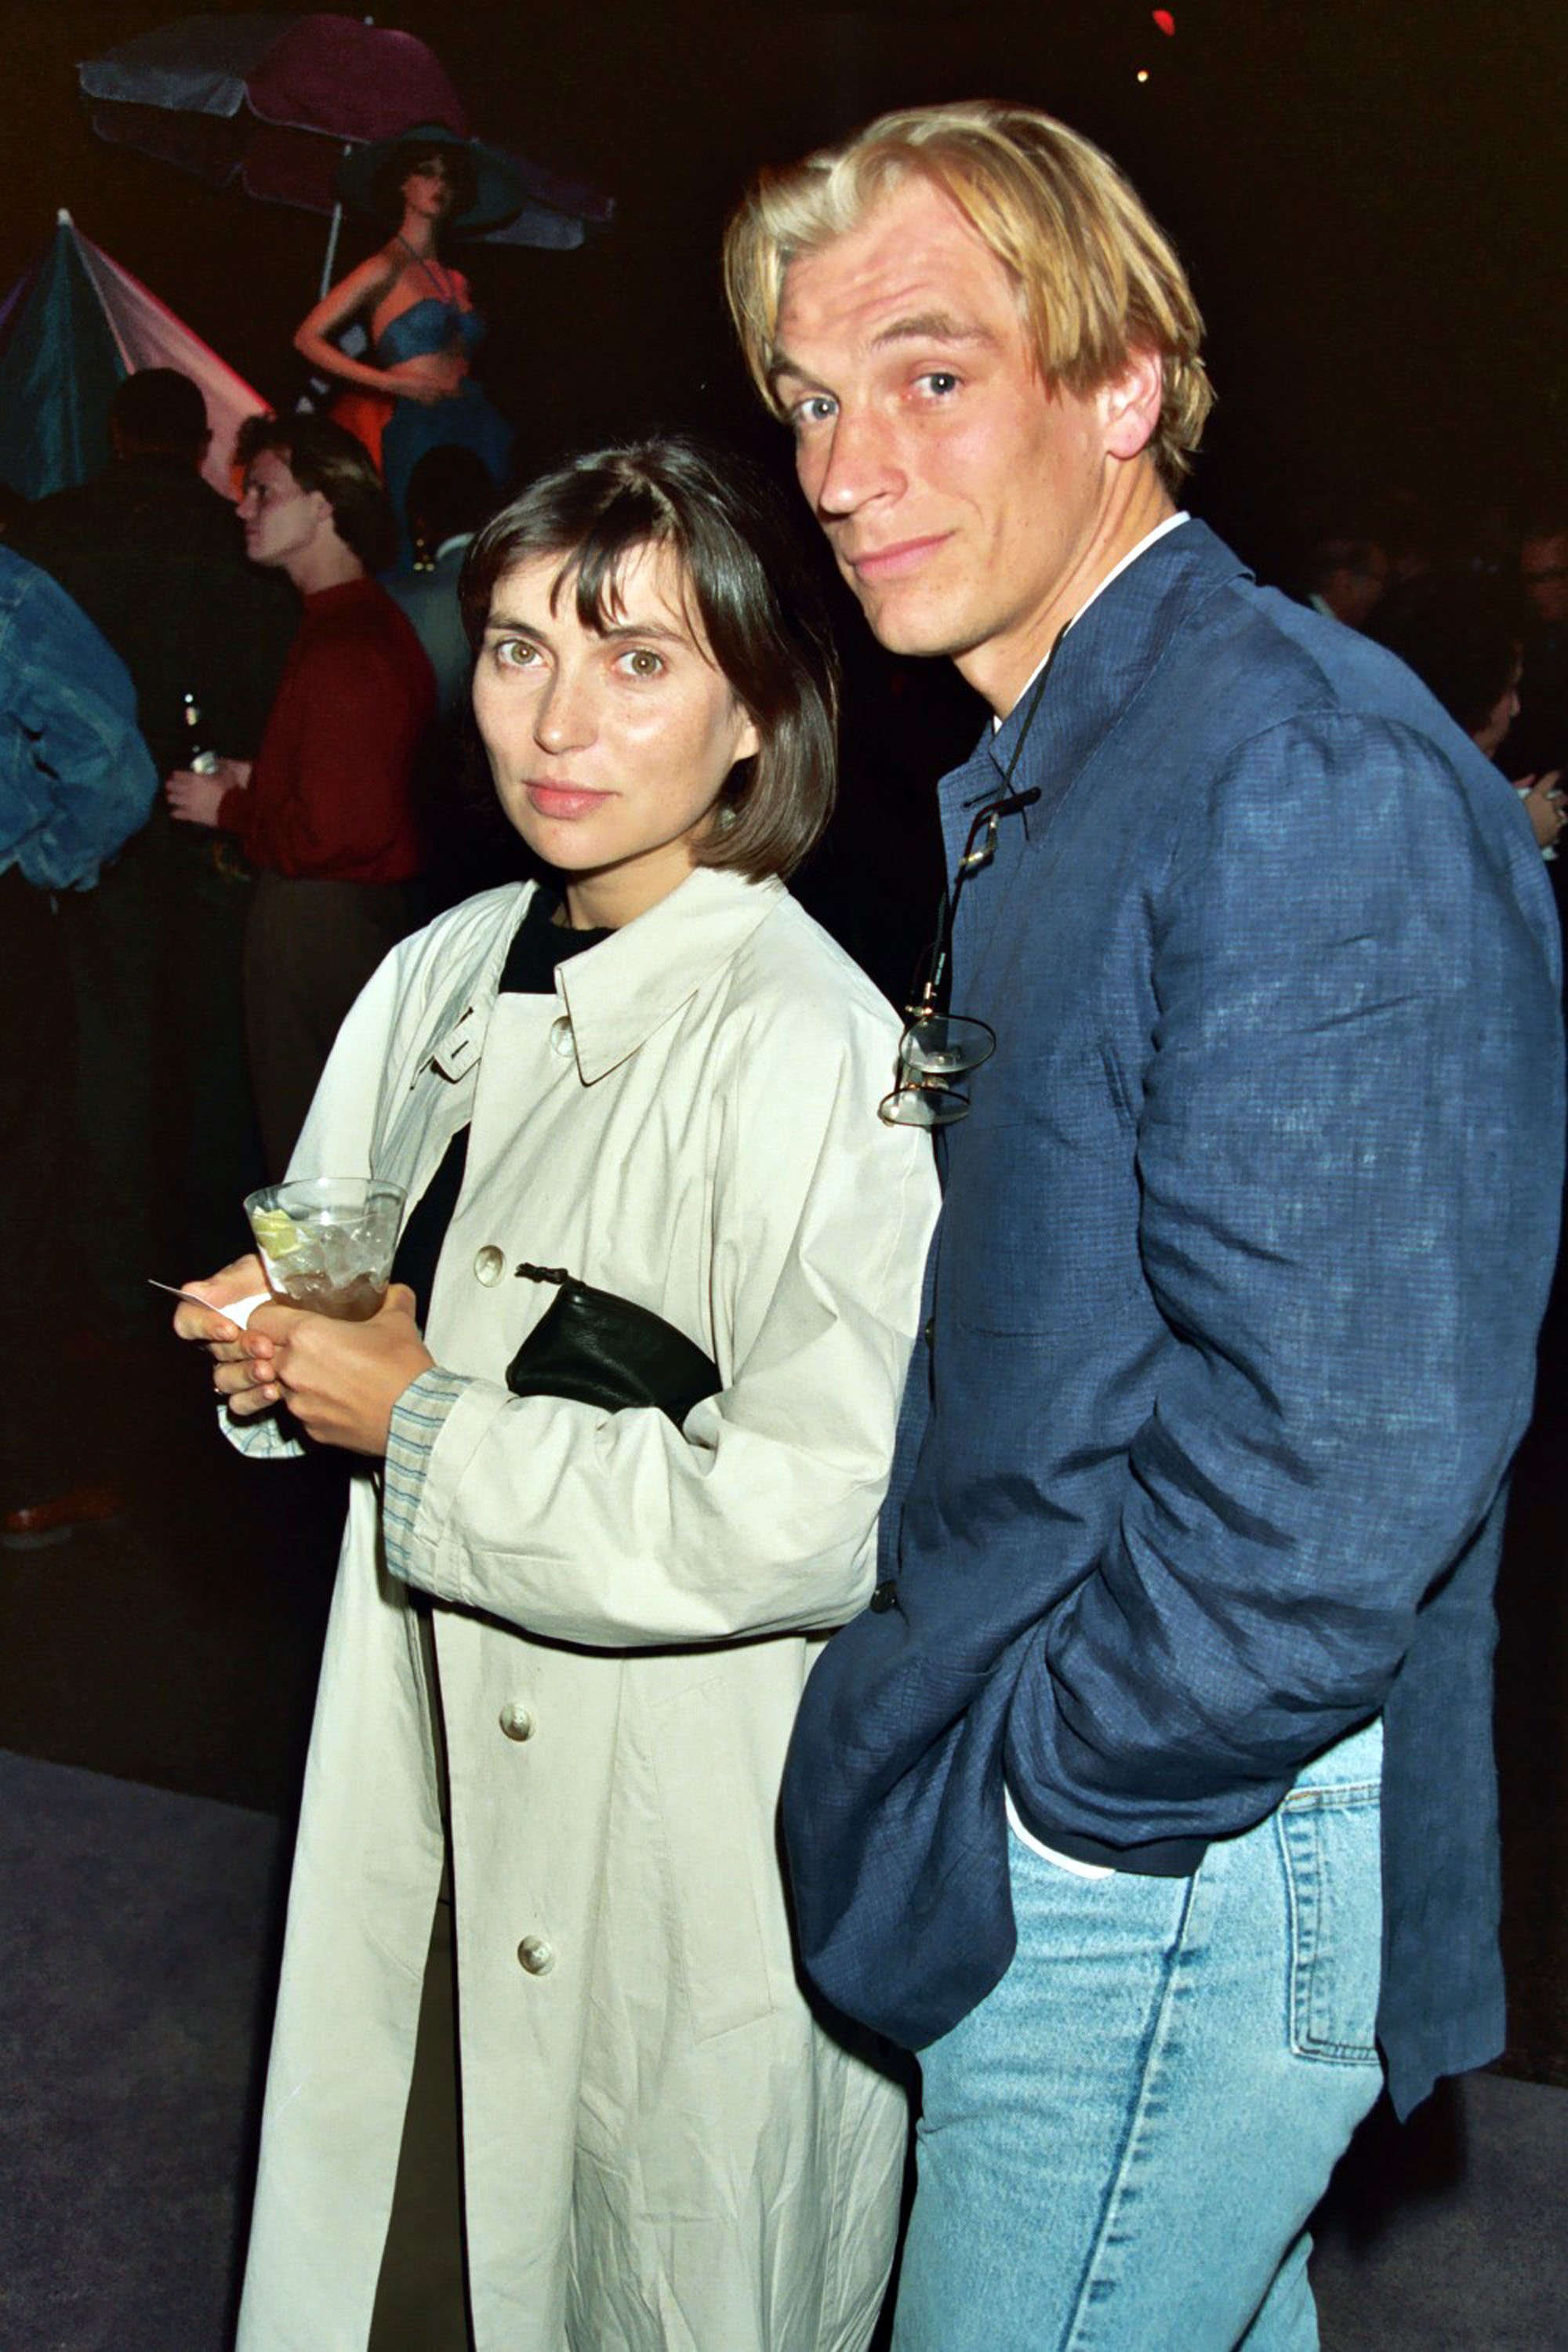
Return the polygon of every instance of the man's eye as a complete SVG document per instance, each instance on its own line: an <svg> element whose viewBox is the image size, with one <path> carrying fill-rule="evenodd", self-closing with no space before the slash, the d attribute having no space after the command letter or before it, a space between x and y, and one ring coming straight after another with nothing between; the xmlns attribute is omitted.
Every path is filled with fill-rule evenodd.
<svg viewBox="0 0 1568 2352"><path fill-rule="evenodd" d="M795 405L794 417L797 425L819 424L830 420L837 412L836 404L829 395L808 395Z"/></svg>
<svg viewBox="0 0 1568 2352"><path fill-rule="evenodd" d="M948 395L958 389L960 379L954 372L943 370L931 370L924 373L919 380L925 388L940 397Z"/></svg>

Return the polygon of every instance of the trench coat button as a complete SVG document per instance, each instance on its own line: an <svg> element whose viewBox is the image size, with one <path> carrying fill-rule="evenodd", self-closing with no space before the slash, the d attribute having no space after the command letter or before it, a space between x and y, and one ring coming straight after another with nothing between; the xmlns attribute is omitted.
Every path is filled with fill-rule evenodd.
<svg viewBox="0 0 1568 2352"><path fill-rule="evenodd" d="M505 1260L503 1252L496 1244L486 1244L478 1251L474 1259L473 1269L476 1279L484 1286L493 1286L500 1279L504 1270Z"/></svg>
<svg viewBox="0 0 1568 2352"><path fill-rule="evenodd" d="M571 1021L566 1015L561 1015L552 1024L549 1034L551 1047L555 1054L563 1057L569 1057L574 1052L574 1043Z"/></svg>
<svg viewBox="0 0 1568 2352"><path fill-rule="evenodd" d="M525 1971L533 1976L542 1976L551 1971L555 1965L556 1956L553 1947L542 1937L531 1935L523 1938L519 1944L517 1955L520 1963Z"/></svg>
<svg viewBox="0 0 1568 2352"><path fill-rule="evenodd" d="M927 1318L922 1328L922 1339L928 1349L934 1345L934 1317Z"/></svg>
<svg viewBox="0 0 1568 2352"><path fill-rule="evenodd" d="M533 1736L535 1726L533 1715L526 1706L517 1701L510 1701L500 1710L500 1726L506 1737L517 1742L526 1741Z"/></svg>
<svg viewBox="0 0 1568 2352"><path fill-rule="evenodd" d="M895 1580L885 1580L877 1585L868 1605L873 1613L884 1613L899 1607L897 1584Z"/></svg>

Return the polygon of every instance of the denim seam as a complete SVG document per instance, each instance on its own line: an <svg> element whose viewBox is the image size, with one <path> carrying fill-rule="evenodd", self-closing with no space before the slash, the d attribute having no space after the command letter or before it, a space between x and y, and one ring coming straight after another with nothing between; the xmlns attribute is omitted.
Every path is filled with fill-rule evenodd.
<svg viewBox="0 0 1568 2352"><path fill-rule="evenodd" d="M1375 2048L1363 2043L1316 2038L1311 2031L1310 1997L1306 1981L1314 1960L1305 1948L1316 1937L1321 1922L1315 1920L1310 1934L1285 1814L1291 1805L1289 1798L1275 1815L1276 1838L1285 1885L1288 1909L1288 1979L1286 1989L1286 2020L1289 2045L1293 2055L1306 2064L1360 2066L1379 2063ZM1339 1789L1300 1792L1306 1797L1330 1796L1352 1799L1343 1810L1363 1810L1380 1796L1380 1785L1357 1783ZM1313 1898L1321 1914L1323 1892L1321 1873L1313 1874ZM1298 1813L1342 1809L1319 1803L1293 1808Z"/></svg>
<svg viewBox="0 0 1568 2352"><path fill-rule="evenodd" d="M1062 2342L1061 2352L1090 2352L1100 2337L1098 2322L1106 2315L1119 2283L1116 2273L1129 2231L1118 2228L1126 2209L1135 2203L1140 2192L1129 2176L1145 2168L1151 2119L1161 2102L1163 2078L1170 2061L1179 2048L1179 2029L1173 2012L1193 1989L1186 1982L1199 1891L1205 1890L1201 1868L1192 1880L1170 1952L1166 1975L1154 2010L1134 2108L1099 2225L1089 2251L1081 2284ZM1109 2253L1114 2262L1102 2267Z"/></svg>

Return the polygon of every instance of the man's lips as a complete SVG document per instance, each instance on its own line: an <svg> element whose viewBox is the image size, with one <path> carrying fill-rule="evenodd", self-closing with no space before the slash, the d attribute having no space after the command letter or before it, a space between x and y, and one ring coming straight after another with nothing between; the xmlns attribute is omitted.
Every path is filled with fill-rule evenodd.
<svg viewBox="0 0 1568 2352"><path fill-rule="evenodd" d="M858 580L868 583L878 583L900 577L919 568L932 551L946 542L947 533L940 533L890 544L885 547L844 554L844 560Z"/></svg>
<svg viewBox="0 0 1568 2352"><path fill-rule="evenodd" d="M530 803L540 815L554 818L574 818L593 814L611 797L610 793L566 782L554 782L543 779L527 779L523 785Z"/></svg>

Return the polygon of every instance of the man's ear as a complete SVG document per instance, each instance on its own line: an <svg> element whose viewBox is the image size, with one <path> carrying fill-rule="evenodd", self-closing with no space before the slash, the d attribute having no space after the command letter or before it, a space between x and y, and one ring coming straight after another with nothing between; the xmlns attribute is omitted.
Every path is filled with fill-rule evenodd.
<svg viewBox="0 0 1568 2352"><path fill-rule="evenodd" d="M1146 447L1158 426L1163 402L1163 362L1157 352L1137 349L1130 353L1124 367L1100 390L1106 454L1123 460L1136 458Z"/></svg>

